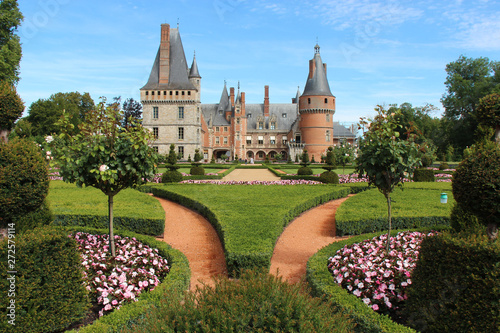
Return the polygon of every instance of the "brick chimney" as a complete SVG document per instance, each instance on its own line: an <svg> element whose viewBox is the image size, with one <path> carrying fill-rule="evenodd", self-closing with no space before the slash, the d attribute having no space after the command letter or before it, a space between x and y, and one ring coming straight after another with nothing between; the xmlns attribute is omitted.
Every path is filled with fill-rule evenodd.
<svg viewBox="0 0 500 333"><path fill-rule="evenodd" d="M241 104L241 112L242 116L245 116L245 92L241 92L240 98Z"/></svg>
<svg viewBox="0 0 500 333"><path fill-rule="evenodd" d="M235 92L234 87L230 87L230 97L231 107L234 108L235 100Z"/></svg>
<svg viewBox="0 0 500 333"><path fill-rule="evenodd" d="M265 85L265 89L264 104L264 116L267 117L269 116L269 86L267 85Z"/></svg>
<svg viewBox="0 0 500 333"><path fill-rule="evenodd" d="M309 59L309 72L308 79L312 79L312 78L314 74L316 63L315 64L315 59L311 59L310 61Z"/></svg>
<svg viewBox="0 0 500 333"><path fill-rule="evenodd" d="M161 37L160 48L159 71L159 84L168 84L169 80L170 47L170 28L169 24L161 24Z"/></svg>

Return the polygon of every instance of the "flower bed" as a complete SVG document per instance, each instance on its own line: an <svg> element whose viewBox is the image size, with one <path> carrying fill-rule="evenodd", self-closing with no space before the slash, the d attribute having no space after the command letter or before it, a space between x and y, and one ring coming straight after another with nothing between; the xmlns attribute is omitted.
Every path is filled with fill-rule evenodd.
<svg viewBox="0 0 500 333"><path fill-rule="evenodd" d="M329 258L328 268L339 285L361 299L374 310L380 313L393 314L407 298L405 288L411 284L411 274L416 265L421 242L424 237L436 235L436 232L424 233L407 231L398 233L395 237L391 237L391 249L387 254L386 249L387 234L378 237L348 246L338 250L335 256Z"/></svg>
<svg viewBox="0 0 500 333"><path fill-rule="evenodd" d="M81 254L82 263L85 268L84 273L84 282L94 300L100 306L99 317L121 307L124 304L136 301L140 292L153 290L167 274L170 268L167 261L158 254L158 250L150 247L139 242L134 238L115 236L116 256L113 261L108 257L109 245L109 235L97 235L81 232L69 235L78 242L78 249Z"/></svg>
<svg viewBox="0 0 500 333"><path fill-rule="evenodd" d="M290 180L268 181L233 181L211 180L186 180L179 183L187 184L205 184L228 185L313 185L322 184L321 182L317 181L302 180Z"/></svg>

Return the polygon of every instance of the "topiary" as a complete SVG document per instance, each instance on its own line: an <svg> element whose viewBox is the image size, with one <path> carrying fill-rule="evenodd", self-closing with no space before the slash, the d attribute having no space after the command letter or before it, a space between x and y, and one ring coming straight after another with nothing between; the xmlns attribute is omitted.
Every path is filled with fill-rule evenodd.
<svg viewBox="0 0 500 333"><path fill-rule="evenodd" d="M452 182L452 189L454 198L464 210L478 217L479 222L487 226L487 234L490 239L496 239L498 235L498 226L500 222L500 146L494 143L489 143L478 146L472 146L470 155L461 162L453 175Z"/></svg>
<svg viewBox="0 0 500 333"><path fill-rule="evenodd" d="M192 168L191 166L190 173L192 175L205 175L205 169L203 167L197 166L193 166Z"/></svg>
<svg viewBox="0 0 500 333"><path fill-rule="evenodd" d="M316 163L314 155L312 155L311 162L312 163Z"/></svg>
<svg viewBox="0 0 500 333"><path fill-rule="evenodd" d="M426 154L421 157L421 159L422 167L426 168L431 166L433 162L432 157Z"/></svg>
<svg viewBox="0 0 500 333"><path fill-rule="evenodd" d="M449 169L449 167L448 163L444 162L439 166L439 170L444 170Z"/></svg>
<svg viewBox="0 0 500 333"><path fill-rule="evenodd" d="M76 243L73 239L69 238L67 233L55 228L46 226L27 232L16 239L16 254L15 297L0 297L0 313L3 319L0 323L0 332L62 332L73 323L85 317L90 305L89 297L84 285L83 276L83 267ZM0 278L8 284L9 271L7 260L0 260ZM8 314L8 306L12 304L15 299L15 326L8 324L7 318L12 319ZM0 243L0 254L1 258L7 258L7 239Z"/></svg>
<svg viewBox="0 0 500 333"><path fill-rule="evenodd" d="M327 165L322 168L328 171L333 171L331 170L335 169L335 162L336 164L335 154L333 150L333 147L329 146L327 150L327 153L324 159L326 164Z"/></svg>
<svg viewBox="0 0 500 333"><path fill-rule="evenodd" d="M190 154L188 156L187 162L190 163L192 162Z"/></svg>
<svg viewBox="0 0 500 333"><path fill-rule="evenodd" d="M484 226L479 222L477 217L469 212L465 210L461 207L459 203L455 203L452 209L450 217L450 224L453 229L457 232L463 232L478 233L483 232Z"/></svg>
<svg viewBox="0 0 500 333"><path fill-rule="evenodd" d="M167 171L163 173L161 180L162 183L177 183L183 180L183 176L182 175L179 171L175 170L167 170Z"/></svg>
<svg viewBox="0 0 500 333"><path fill-rule="evenodd" d="M299 168L297 172L298 175L311 175L313 174L313 170L310 167L304 166L300 168Z"/></svg>
<svg viewBox="0 0 500 333"><path fill-rule="evenodd" d="M319 181L320 181L324 183L333 184L339 184L339 179L338 174L332 171L326 171L320 174Z"/></svg>
<svg viewBox="0 0 500 333"><path fill-rule="evenodd" d="M24 110L24 104L17 92L14 86L5 81L0 82L0 130L10 130L13 128L14 124L19 117L21 117Z"/></svg>
<svg viewBox="0 0 500 333"><path fill-rule="evenodd" d="M203 157L200 152L199 149L195 149L194 161L190 170L191 175L203 175L205 174L205 170L202 166L201 168L201 161Z"/></svg>
<svg viewBox="0 0 500 333"><path fill-rule="evenodd" d="M422 168L420 168L415 170L413 177L413 181L416 182L434 182L435 180L434 171L430 169Z"/></svg>
<svg viewBox="0 0 500 333"><path fill-rule="evenodd" d="M40 149L33 142L23 139L15 138L8 143L4 143L0 142L0 224L4 224L9 222L18 217L36 210L41 206L48 192L49 184L47 163L42 156Z"/></svg>

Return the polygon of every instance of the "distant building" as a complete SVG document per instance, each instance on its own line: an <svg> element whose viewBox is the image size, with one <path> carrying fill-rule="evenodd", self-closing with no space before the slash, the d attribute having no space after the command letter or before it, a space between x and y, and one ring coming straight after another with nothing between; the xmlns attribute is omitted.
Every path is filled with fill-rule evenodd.
<svg viewBox="0 0 500 333"><path fill-rule="evenodd" d="M285 160L289 156L293 159L307 149L310 157L314 156L318 162L329 146L335 145L341 140L354 144L356 137L350 130L333 120L336 109L335 97L331 92L328 82L326 65L321 60L319 44L314 47L314 57L309 62L309 72L303 92L298 91L290 104L269 103L269 85L264 87L264 100L262 104L246 104L245 93L231 87L228 92L225 81L219 104L202 104L200 100L201 80L195 55L191 67L188 67L182 43L178 29L170 28L169 24L162 24L160 46L148 82L140 90L143 107L143 125L152 130L156 138L153 146L162 154L168 153L170 144L174 143L182 159L193 157L196 149L200 149L207 161L211 159L213 155L217 158L224 154L231 158L263 160L268 156L270 160L277 154L281 154Z"/></svg>

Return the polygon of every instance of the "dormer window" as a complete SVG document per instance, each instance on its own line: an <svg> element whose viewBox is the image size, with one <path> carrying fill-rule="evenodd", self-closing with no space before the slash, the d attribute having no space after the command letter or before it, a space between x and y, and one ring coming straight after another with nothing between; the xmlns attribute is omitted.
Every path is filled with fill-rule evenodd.
<svg viewBox="0 0 500 333"><path fill-rule="evenodd" d="M271 122L270 127L271 130L274 130L276 126L276 123L275 122Z"/></svg>
<svg viewBox="0 0 500 333"><path fill-rule="evenodd" d="M247 118L252 118L252 114L250 113L248 113L247 116Z"/></svg>
<svg viewBox="0 0 500 333"><path fill-rule="evenodd" d="M282 118L287 118L287 114L286 113L282 113Z"/></svg>
<svg viewBox="0 0 500 333"><path fill-rule="evenodd" d="M263 128L263 122L258 122L258 129L262 130Z"/></svg>

